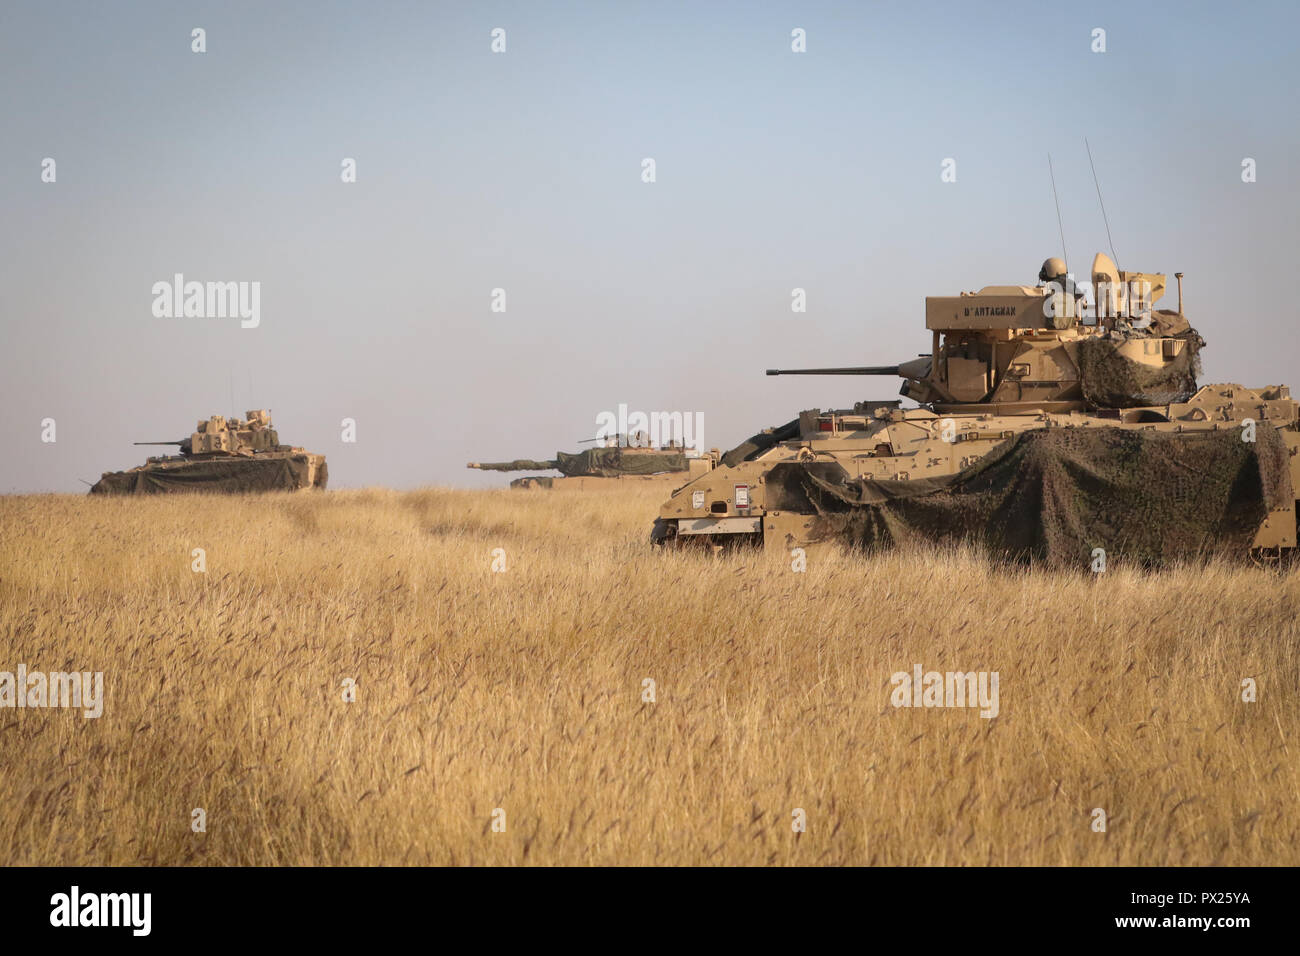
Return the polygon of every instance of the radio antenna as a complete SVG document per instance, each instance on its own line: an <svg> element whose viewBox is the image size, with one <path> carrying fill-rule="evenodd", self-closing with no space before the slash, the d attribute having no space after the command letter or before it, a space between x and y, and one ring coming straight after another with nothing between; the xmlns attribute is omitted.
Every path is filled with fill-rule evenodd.
<svg viewBox="0 0 1300 956"><path fill-rule="evenodd" d="M1118 257L1113 245L1113 241L1101 193L1093 159L1089 144L1085 136L1085 145L1088 155L1097 192L1105 226L1107 233L1108 241L1117 271L1119 266Z"/></svg>
<svg viewBox="0 0 1300 956"><path fill-rule="evenodd" d="M1059 199L1055 183L1051 157L1048 153L1049 171L1058 221L1058 226L1062 245L1063 259L1067 266L1068 272L1068 254L1066 247L1063 225L1059 204Z"/></svg>

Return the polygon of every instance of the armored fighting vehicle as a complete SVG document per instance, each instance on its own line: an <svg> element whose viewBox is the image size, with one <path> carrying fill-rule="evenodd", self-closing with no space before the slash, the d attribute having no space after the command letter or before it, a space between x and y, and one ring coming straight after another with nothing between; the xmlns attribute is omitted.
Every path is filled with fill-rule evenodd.
<svg viewBox="0 0 1300 956"><path fill-rule="evenodd" d="M1286 386L1197 385L1203 340L1183 315L1180 278L1177 311L1153 308L1165 291L1165 275L1122 272L1101 253L1093 262L1092 289L1078 288L1060 258L1045 261L1036 286L1000 286L924 300L931 351L897 366L772 370L768 374L896 375L904 379L900 395L918 404L905 409L899 399L858 402L851 410L807 410L784 426L765 430L722 456L719 467L677 489L661 509L650 538L661 545L750 543L789 549L835 540L866 546L975 536L1003 554L1076 561L1101 548L1155 560L1216 547L1274 556L1296 546L1295 488L1300 486L1300 410Z"/></svg>
<svg viewBox="0 0 1300 956"><path fill-rule="evenodd" d="M328 478L325 457L294 446L280 444L268 410L246 411L246 419L228 418L218 415L198 422L195 431L187 438L174 441L138 442L134 444L177 446L180 454L150 457L145 464L126 471L107 473L90 489L90 494L142 494L188 492L237 493L255 491L325 488Z"/></svg>
<svg viewBox="0 0 1300 956"><path fill-rule="evenodd" d="M717 450L702 454L684 449L673 441L662 447L652 447L644 436L610 436L605 446L587 449L577 453L557 452L554 460L522 460L468 464L467 468L488 471L535 471L558 470L563 477L536 475L513 479L509 487L526 489L559 487L591 490L620 487L620 483L653 481L658 482L683 482L703 475L713 468L719 456Z"/></svg>

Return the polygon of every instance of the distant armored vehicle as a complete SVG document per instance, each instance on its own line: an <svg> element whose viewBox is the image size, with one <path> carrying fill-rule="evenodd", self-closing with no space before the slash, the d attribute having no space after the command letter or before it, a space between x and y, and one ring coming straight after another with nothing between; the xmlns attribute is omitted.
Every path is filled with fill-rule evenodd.
<svg viewBox="0 0 1300 956"><path fill-rule="evenodd" d="M1183 317L1180 279L1178 311L1152 309L1165 290L1165 275L1121 272L1100 253L1093 262L1094 306L1076 290L1060 258L1045 261L1038 286L994 286L956 296L926 298L925 321L932 334L931 352L896 366L768 371L769 375L802 374L899 375L903 394L921 407L903 408L899 400L866 401L841 411L807 410L782 427L766 430L723 455L719 467L679 488L663 506L650 536L656 544L758 544L793 549L833 539L870 547L914 539L978 538L1002 554L1076 562L1097 550L1154 560L1219 548L1276 556L1296 545L1295 488L1300 486L1300 409L1286 386L1248 388L1231 384L1198 386L1199 352L1205 342Z"/></svg>
<svg viewBox="0 0 1300 956"><path fill-rule="evenodd" d="M307 452L302 448L280 444L268 410L247 411L245 420L217 415L198 422L195 430L188 438L172 441L134 443L138 445L170 445L179 447L179 455L149 457L145 464L126 471L105 473L90 490L90 494L141 494L187 492L237 493L251 491L286 490L325 488L328 478L324 455Z"/></svg>
<svg viewBox="0 0 1300 956"><path fill-rule="evenodd" d="M717 463L718 451L702 454L685 450L674 443L658 448L639 443L634 435L634 443L629 443L624 436L619 436L604 447L593 448L577 453L557 452L554 460L522 460L467 464L468 468L489 471L559 471L563 477L528 476L510 481L511 488L544 488L561 487L585 490L619 487L621 482L668 481L684 482L705 474Z"/></svg>

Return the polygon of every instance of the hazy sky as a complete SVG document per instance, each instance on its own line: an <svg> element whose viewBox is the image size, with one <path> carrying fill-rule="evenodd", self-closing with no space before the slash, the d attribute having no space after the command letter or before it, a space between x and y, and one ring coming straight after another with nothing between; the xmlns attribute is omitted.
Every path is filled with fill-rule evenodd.
<svg viewBox="0 0 1300 956"><path fill-rule="evenodd" d="M1300 385L1293 283L1300 237L1298 4L1290 3L550 3L2 3L0 17L0 491L85 491L81 482L144 460L133 440L182 438L200 417L271 407L282 440L327 454L332 486L502 485L509 476L466 471L465 461L550 456L593 434L597 413L618 408L704 412L706 444L723 448L805 409L896 395L897 379L764 377L777 365L892 364L929 349L922 299L990 284L1034 283L1041 260L1061 252L1046 158L1052 152L1071 268L1082 274L1107 241L1083 141L1090 140L1121 268L1185 274L1185 311L1207 340L1204 381ZM260 326L244 329L237 318L155 318L153 285L178 273L188 280L261 282ZM791 313L792 288L807 289L808 312ZM357 443L341 442L342 418L357 420ZM807 53L791 52L792 29L806 30ZM1257 183L1241 182L1244 157L1257 161ZM956 159L957 182L941 183L941 162ZM357 182L341 182L343 158L356 159ZM41 442L43 418L57 421L57 442ZM193 28L205 29L207 53L191 52ZM505 29L506 53L491 52L492 29ZM1106 29L1106 53L1091 53L1095 27ZM41 182L44 158L56 160L56 182ZM506 290L506 312L491 312L494 288ZM645 157L656 160L656 183L641 181Z"/></svg>

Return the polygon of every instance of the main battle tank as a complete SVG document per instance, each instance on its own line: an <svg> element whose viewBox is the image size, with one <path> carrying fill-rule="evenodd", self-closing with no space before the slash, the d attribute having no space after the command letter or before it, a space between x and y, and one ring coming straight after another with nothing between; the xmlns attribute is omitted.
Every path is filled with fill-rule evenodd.
<svg viewBox="0 0 1300 956"><path fill-rule="evenodd" d="M562 478L537 475L514 479L509 483L512 488L551 488L559 486L584 490L618 487L620 482L660 481L686 481L707 473L716 464L717 452L702 454L685 450L674 442L658 449L633 437L632 442L622 435L609 438L609 444L575 453L557 452L554 460L521 460L467 464L467 468L488 471L536 471L559 470Z"/></svg>
<svg viewBox="0 0 1300 956"><path fill-rule="evenodd" d="M1103 253L1093 260L1093 293L1076 288L1060 258L1045 261L1036 286L992 286L956 296L926 297L925 314L932 350L899 366L772 370L768 374L900 375L903 395L919 406L905 409L899 399L858 402L851 410L805 410L792 422L760 433L722 456L719 467L679 488L662 507L650 537L656 544L753 544L790 549L835 541L867 546L975 537L1003 555L1073 562L1109 549L1148 562L1221 547L1277 556L1296 545L1295 488L1300 486L1300 410L1286 386L1197 385L1203 340L1183 316L1180 272L1177 311L1152 308L1165 292L1165 275L1121 272Z"/></svg>
<svg viewBox="0 0 1300 956"><path fill-rule="evenodd" d="M149 457L145 464L126 471L107 473L90 489L90 494L141 494L187 492L239 493L252 491L291 490L326 487L328 475L324 455L306 452L303 448L280 444L268 410L246 411L246 419L228 418L218 415L198 422L195 431L187 438L174 441L140 442L136 445L170 445L179 447L179 455Z"/></svg>

